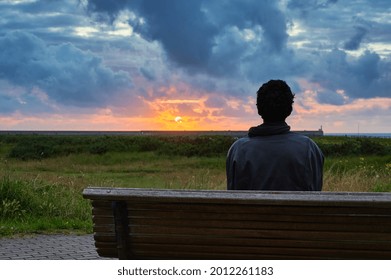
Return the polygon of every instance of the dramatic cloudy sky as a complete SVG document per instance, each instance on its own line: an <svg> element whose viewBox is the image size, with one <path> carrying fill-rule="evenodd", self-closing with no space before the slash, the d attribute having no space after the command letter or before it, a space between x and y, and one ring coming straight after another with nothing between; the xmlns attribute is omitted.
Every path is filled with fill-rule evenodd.
<svg viewBox="0 0 391 280"><path fill-rule="evenodd" d="M286 120L294 129L317 129L322 125L325 132L391 132L391 1L387 0L185 0L72 0L65 1L45 0L0 0L0 130L245 130L262 122L255 109L255 95L260 85L271 79L284 79L295 93L294 113Z"/></svg>

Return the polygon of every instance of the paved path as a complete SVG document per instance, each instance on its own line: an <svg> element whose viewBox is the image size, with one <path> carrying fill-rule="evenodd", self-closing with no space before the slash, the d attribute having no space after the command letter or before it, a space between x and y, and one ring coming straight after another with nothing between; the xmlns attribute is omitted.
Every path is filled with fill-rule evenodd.
<svg viewBox="0 0 391 280"><path fill-rule="evenodd" d="M42 234L19 238L0 238L0 260L59 260L63 259L72 260L88 260L107 259L99 257L95 250L93 236L89 235L40 235Z"/></svg>

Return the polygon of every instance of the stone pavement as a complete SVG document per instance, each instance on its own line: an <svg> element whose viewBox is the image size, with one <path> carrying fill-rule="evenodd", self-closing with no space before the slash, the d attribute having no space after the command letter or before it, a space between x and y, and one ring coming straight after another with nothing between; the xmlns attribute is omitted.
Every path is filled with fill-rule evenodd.
<svg viewBox="0 0 391 280"><path fill-rule="evenodd" d="M60 260L64 259L69 260L87 260L108 259L99 257L95 249L94 244L93 235L63 235L57 234L49 235L39 234L25 237L11 238L0 238L0 260Z"/></svg>

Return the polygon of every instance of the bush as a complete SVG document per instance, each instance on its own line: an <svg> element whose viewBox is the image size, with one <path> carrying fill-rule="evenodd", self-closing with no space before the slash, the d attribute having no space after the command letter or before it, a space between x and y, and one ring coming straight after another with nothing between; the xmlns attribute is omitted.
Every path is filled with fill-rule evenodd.
<svg viewBox="0 0 391 280"><path fill-rule="evenodd" d="M25 218L26 213L30 212L31 210L29 207L29 199L26 195L24 191L23 183L18 181L11 181L8 177L4 177L0 183L0 196L2 201L0 205L0 220L12 218L17 220Z"/></svg>
<svg viewBox="0 0 391 280"><path fill-rule="evenodd" d="M104 143L95 143L91 145L89 151L92 154L96 154L101 155L107 153L109 151L109 147Z"/></svg>
<svg viewBox="0 0 391 280"><path fill-rule="evenodd" d="M164 143L165 142L157 152L164 155L174 155L191 157L196 156L206 157L221 156L226 155L228 150L234 141L235 139L229 136L207 136L189 137L181 136L179 137L168 137L163 139Z"/></svg>
<svg viewBox="0 0 391 280"><path fill-rule="evenodd" d="M26 210L22 209L22 208L19 201L15 199L11 200L7 199L3 199L0 205L0 220L13 218L14 219L21 219L25 216L26 212Z"/></svg>
<svg viewBox="0 0 391 280"><path fill-rule="evenodd" d="M330 140L326 137L322 138L318 138L314 139L326 157L327 156L338 156L361 155L386 155L390 153L390 147L375 138L353 138L349 137L345 138L339 138L344 140L342 141L338 141Z"/></svg>
<svg viewBox="0 0 391 280"><path fill-rule="evenodd" d="M6 143L9 157L25 160L32 160L68 155L82 153L86 153L102 155L111 152L154 152L160 155L166 155L170 156L174 155L191 157L196 156L210 157L213 156L222 156L226 155L229 148L236 139L231 136L218 135L210 136L135 136L117 135L95 136L63 136L25 135L16 135L20 137L0 137L0 142ZM384 155L389 154L391 150L391 146L388 139L341 137L331 137L325 136L314 139L322 150L326 156L370 155Z"/></svg>
<svg viewBox="0 0 391 280"><path fill-rule="evenodd" d="M12 149L9 155L12 158L18 158L23 160L32 159L39 159L51 157L56 154L54 147L47 143L39 141L30 142L26 141L21 141Z"/></svg>
<svg viewBox="0 0 391 280"><path fill-rule="evenodd" d="M390 150L390 149L378 142L376 142L368 138L362 138L361 140L360 138L361 146L361 152L362 154L371 155L385 155L389 154Z"/></svg>
<svg viewBox="0 0 391 280"><path fill-rule="evenodd" d="M7 155L11 158L16 158L24 160L37 159L49 158L59 156L68 155L72 153L78 153L84 151L83 146L88 147L90 143L82 143L78 138L55 136L27 135L29 136L18 135L21 137L19 138L14 138L14 145L10 151L9 155Z"/></svg>
<svg viewBox="0 0 391 280"><path fill-rule="evenodd" d="M104 136L53 136L31 135L19 135L21 138L13 137L13 145L8 155L11 158L15 158L25 160L33 160L67 155L79 153L88 153L101 155L110 152L155 152L159 154L185 156L189 157L196 156L203 156L207 157L219 155L225 155L235 139L229 136L160 136Z"/></svg>

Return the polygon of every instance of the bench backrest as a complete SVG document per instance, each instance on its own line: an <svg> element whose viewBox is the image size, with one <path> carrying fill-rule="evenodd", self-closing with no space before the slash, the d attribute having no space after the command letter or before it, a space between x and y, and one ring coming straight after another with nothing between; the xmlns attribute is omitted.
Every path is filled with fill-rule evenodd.
<svg viewBox="0 0 391 280"><path fill-rule="evenodd" d="M92 201L95 245L100 256L124 259L391 259L391 193L341 193L319 192L285 192L165 190L118 188L99 188L89 187L84 190L83 196Z"/></svg>

